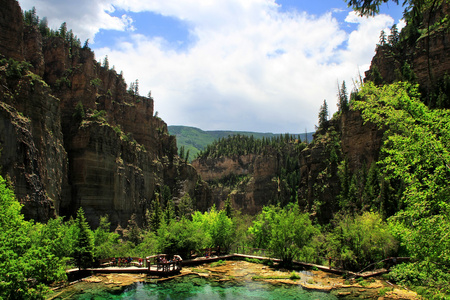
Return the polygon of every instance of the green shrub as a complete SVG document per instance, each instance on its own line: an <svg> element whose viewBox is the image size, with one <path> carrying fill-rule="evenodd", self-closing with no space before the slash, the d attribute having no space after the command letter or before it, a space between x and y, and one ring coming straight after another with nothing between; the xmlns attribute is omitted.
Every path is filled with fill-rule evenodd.
<svg viewBox="0 0 450 300"><path fill-rule="evenodd" d="M90 85L97 88L102 84L102 80L99 78L94 78L96 79L92 79L90 82Z"/></svg>
<svg viewBox="0 0 450 300"><path fill-rule="evenodd" d="M297 280L301 278L295 271L292 271L290 277L288 277L292 280Z"/></svg>
<svg viewBox="0 0 450 300"><path fill-rule="evenodd" d="M209 266L214 267L226 265L226 261L220 260L219 261L211 263L211 265Z"/></svg>

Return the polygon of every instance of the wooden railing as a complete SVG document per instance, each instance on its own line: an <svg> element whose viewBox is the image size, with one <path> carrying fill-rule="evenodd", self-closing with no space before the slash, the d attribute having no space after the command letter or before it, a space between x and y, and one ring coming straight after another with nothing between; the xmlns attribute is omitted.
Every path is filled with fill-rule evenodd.
<svg viewBox="0 0 450 300"><path fill-rule="evenodd" d="M260 256L272 258L274 257L273 251L268 249L258 248L254 248L245 246L241 246L237 245L237 246L232 247L231 252L236 253L245 254L247 255Z"/></svg>

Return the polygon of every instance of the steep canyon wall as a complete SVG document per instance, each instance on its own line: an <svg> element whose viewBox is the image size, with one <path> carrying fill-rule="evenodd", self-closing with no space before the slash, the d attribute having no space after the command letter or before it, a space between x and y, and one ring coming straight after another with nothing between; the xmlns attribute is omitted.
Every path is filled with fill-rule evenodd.
<svg viewBox="0 0 450 300"><path fill-rule="evenodd" d="M188 193L195 198L198 207L208 207L207 188L193 168L178 159L175 136L169 136L166 123L154 114L153 99L129 93L123 76L96 61L90 48L71 45L68 39L60 36L42 36L37 27L24 24L21 10L16 0L0 0L1 9L0 20L0 83L0 135L2 175L9 178L19 199L24 205L23 211L26 217L41 221L45 221L56 214L67 216L73 215L80 206L85 210L88 221L95 227L101 215L108 214L112 224L125 227L132 214L136 214L138 222L143 223L146 210L150 208L150 203L165 185L169 187L176 202L183 194Z"/></svg>

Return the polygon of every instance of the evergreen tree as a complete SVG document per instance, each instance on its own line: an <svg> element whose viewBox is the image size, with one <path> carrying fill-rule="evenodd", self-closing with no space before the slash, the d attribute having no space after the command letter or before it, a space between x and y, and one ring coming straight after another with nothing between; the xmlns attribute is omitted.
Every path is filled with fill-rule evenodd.
<svg viewBox="0 0 450 300"><path fill-rule="evenodd" d="M48 21L46 17L44 17L39 23L39 30L42 36L44 37L49 35L50 33L50 29L48 27Z"/></svg>
<svg viewBox="0 0 450 300"><path fill-rule="evenodd" d="M103 62L103 67L108 70L109 70L109 65L108 56L106 55Z"/></svg>
<svg viewBox="0 0 450 300"><path fill-rule="evenodd" d="M169 220L175 220L175 207L173 201L173 199L169 199L167 202L166 207L164 213L165 222L167 223L171 221Z"/></svg>
<svg viewBox="0 0 450 300"><path fill-rule="evenodd" d="M134 94L135 96L139 96L139 80L137 79L135 80L134 89Z"/></svg>
<svg viewBox="0 0 450 300"><path fill-rule="evenodd" d="M59 30L59 36L65 39L66 38L67 30L67 23L65 22L63 22L60 27Z"/></svg>
<svg viewBox="0 0 450 300"><path fill-rule="evenodd" d="M34 6L31 10L27 11L24 12L24 21L26 25L37 26L39 23L39 17L37 16L36 9Z"/></svg>
<svg viewBox="0 0 450 300"><path fill-rule="evenodd" d="M230 195L229 195L226 200L224 205L224 209L227 217L231 219L233 216L233 210L232 208Z"/></svg>
<svg viewBox="0 0 450 300"><path fill-rule="evenodd" d="M94 231L94 235L95 257L102 259L113 257L116 255L116 248L119 243L119 234L110 231L111 224L109 220L108 214L100 217L100 223L98 228Z"/></svg>
<svg viewBox="0 0 450 300"><path fill-rule="evenodd" d="M75 237L74 252L73 254L77 265L79 269L86 268L92 266L94 255L94 241L93 234L86 220L83 209L80 207L77 212L77 217L75 221L75 226L76 230Z"/></svg>
<svg viewBox="0 0 450 300"><path fill-rule="evenodd" d="M192 214L194 211L193 203L189 193L185 193L181 198L178 207L178 216L180 219L184 217L187 218L189 218Z"/></svg>
<svg viewBox="0 0 450 300"><path fill-rule="evenodd" d="M338 99L339 97L338 107L339 111L344 112L344 111L348 111L349 107L348 102L349 102L347 89L346 86L345 81L343 81L341 87L339 88L338 86Z"/></svg>
<svg viewBox="0 0 450 300"><path fill-rule="evenodd" d="M161 222L163 218L163 214L160 203L159 198L159 194L155 193L155 198L152 202L150 216L149 224L152 231L157 232L160 226Z"/></svg>
<svg viewBox="0 0 450 300"><path fill-rule="evenodd" d="M388 37L388 41L390 46L396 46L398 44L399 40L399 34L398 29L396 24L394 24L391 28L390 35Z"/></svg>
<svg viewBox="0 0 450 300"><path fill-rule="evenodd" d="M379 44L377 45L382 46L383 46L387 44L387 39L386 34L384 30L382 30L380 34Z"/></svg>
<svg viewBox="0 0 450 300"><path fill-rule="evenodd" d="M181 160L184 160L185 156L184 157L185 152L185 148L184 146L180 146L179 152L179 156Z"/></svg>
<svg viewBox="0 0 450 300"><path fill-rule="evenodd" d="M128 239L130 241L136 246L140 244L142 241L141 229L139 227L137 223L136 216L136 214L132 214L130 220L128 220L128 224L126 232L126 236Z"/></svg>
<svg viewBox="0 0 450 300"><path fill-rule="evenodd" d="M326 100L325 101L324 99L323 104L320 108L319 115L319 128L325 128L326 124L328 120L329 113L328 112L328 106Z"/></svg>

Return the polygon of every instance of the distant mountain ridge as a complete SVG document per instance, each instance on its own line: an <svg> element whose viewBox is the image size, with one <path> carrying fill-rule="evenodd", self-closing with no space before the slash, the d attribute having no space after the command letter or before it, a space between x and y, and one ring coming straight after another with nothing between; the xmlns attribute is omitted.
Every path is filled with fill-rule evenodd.
<svg viewBox="0 0 450 300"><path fill-rule="evenodd" d="M238 134L248 136L253 136L258 139L275 137L283 134L242 131L229 131L225 130L209 131L205 131L195 127L176 125L172 125L167 127L170 135L175 135L177 140L177 146L179 150L183 145L186 152L189 151L189 161L193 160L197 155L201 151L209 144L219 139ZM299 136L302 141L306 139L311 142L313 136L313 132L299 134L297 133L289 133L290 135Z"/></svg>

